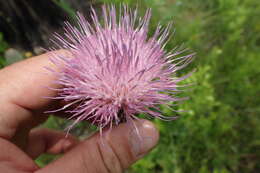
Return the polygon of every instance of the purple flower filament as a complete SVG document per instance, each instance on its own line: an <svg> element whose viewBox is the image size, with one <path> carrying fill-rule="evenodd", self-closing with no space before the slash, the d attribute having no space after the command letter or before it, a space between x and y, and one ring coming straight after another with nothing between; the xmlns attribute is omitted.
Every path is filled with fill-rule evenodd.
<svg viewBox="0 0 260 173"><path fill-rule="evenodd" d="M167 53L164 48L169 38L171 23L163 29L159 24L152 38L148 38L148 28L151 16L151 9L147 10L143 18L139 18L136 10L131 10L127 6L123 6L121 12L118 17L114 6L109 7L103 6L103 20L99 20L94 9L91 16L93 25L89 22L79 13L77 17L78 21L78 27L75 27L68 23L66 23L64 36L56 34L54 41L58 49L65 49L69 51L69 55L64 56L53 54L52 60L61 70L57 72L58 78L57 83L63 86L59 91L59 95L52 99L62 99L69 103L57 111L65 110L73 115L70 118L75 120L72 126L81 121L87 120L96 125L101 129L104 127L135 119L138 113L143 113L153 117L165 120L174 120L177 116L169 117L161 115L158 105L170 103L184 99L175 97L174 93L178 91L178 87L177 83L189 76L187 75L180 78L176 77L176 71L182 69L192 60L193 54L181 57L175 57L183 52L182 50L174 50Z"/></svg>

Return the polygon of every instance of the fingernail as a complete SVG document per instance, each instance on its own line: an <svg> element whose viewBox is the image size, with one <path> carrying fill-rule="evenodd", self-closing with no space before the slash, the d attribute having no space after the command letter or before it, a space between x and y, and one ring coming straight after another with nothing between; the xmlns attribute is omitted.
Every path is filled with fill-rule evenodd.
<svg viewBox="0 0 260 173"><path fill-rule="evenodd" d="M137 127L137 129L135 128L131 130L130 135L130 142L132 147L132 151L134 155L138 158L142 157L144 155L149 151L157 144L159 137L158 131L157 130L151 122L144 120L140 122L138 122L136 123Z"/></svg>

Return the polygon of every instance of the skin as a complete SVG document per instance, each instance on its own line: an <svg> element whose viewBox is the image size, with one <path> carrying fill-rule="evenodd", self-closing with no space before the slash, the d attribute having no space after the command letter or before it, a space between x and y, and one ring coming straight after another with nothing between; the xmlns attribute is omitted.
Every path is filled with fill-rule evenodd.
<svg viewBox="0 0 260 173"><path fill-rule="evenodd" d="M35 128L49 117L42 112L48 110L52 110L60 107L63 103L44 98L42 96L55 96L57 93L42 86L63 87L53 84L56 75L51 74L45 75L44 66L55 68L49 60L49 54L43 54L17 63L0 70L0 105L1 110L0 115L0 171L6 173L55 173L59 172L68 173L118 173L122 172L136 161L141 158L151 150L157 143L159 136L158 132L152 123L146 120L141 120L134 123L138 130L128 124L122 124L114 128L110 131L104 131L101 139L98 133L85 140L81 141L72 136L65 137L66 133L55 131L48 129ZM39 168L33 160L43 153L59 154L63 153L62 157L43 168ZM62 50L55 53L64 54L68 53ZM57 116L67 116L63 113L58 113Z"/></svg>

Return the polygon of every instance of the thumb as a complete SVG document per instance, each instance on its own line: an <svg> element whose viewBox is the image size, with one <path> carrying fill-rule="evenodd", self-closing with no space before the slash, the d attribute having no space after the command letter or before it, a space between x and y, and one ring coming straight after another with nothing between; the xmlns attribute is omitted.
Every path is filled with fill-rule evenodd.
<svg viewBox="0 0 260 173"><path fill-rule="evenodd" d="M82 173L120 173L151 150L156 144L158 140L159 136L158 132L152 123L146 120L134 121L136 128L128 123L121 124L110 131L104 131L102 137L97 133L89 139L81 143L67 153L61 158L41 169L36 172L39 173L55 173L59 172L68 173L75 173L73 172Z"/></svg>

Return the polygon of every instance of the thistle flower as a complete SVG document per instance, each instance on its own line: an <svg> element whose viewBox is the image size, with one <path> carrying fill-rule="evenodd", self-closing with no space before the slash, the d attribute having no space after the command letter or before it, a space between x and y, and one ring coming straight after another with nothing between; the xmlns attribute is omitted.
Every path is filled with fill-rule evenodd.
<svg viewBox="0 0 260 173"><path fill-rule="evenodd" d="M125 6L121 7L119 15L116 14L116 10L114 6L109 7L103 6L102 11L103 16L102 20L97 17L97 13L92 8L91 23L86 20L81 14L77 15L78 26L76 28L67 22L65 24L65 37L57 34L56 33L54 42L59 49L65 49L69 51L69 55L61 55L53 54L52 58L52 62L58 66L61 70L55 73L59 76L56 82L64 87L58 90L60 94L52 99L61 99L69 103L57 111L65 110L73 115L70 118L75 120L72 126L83 120L88 120L102 129L104 127L137 118L137 113L143 113L153 117L165 120L174 120L176 116L171 117L163 116L160 112L159 105L163 104L166 105L170 102L174 102L182 100L174 95L178 90L178 82L188 77L187 75L180 78L176 77L176 71L186 66L192 59L192 55L175 58L184 51L174 49L174 50L167 53L164 49L168 39L171 27L171 23L163 29L159 24L152 37L148 38L148 27L151 16L150 8L142 18L138 17L137 10L132 10Z"/></svg>

